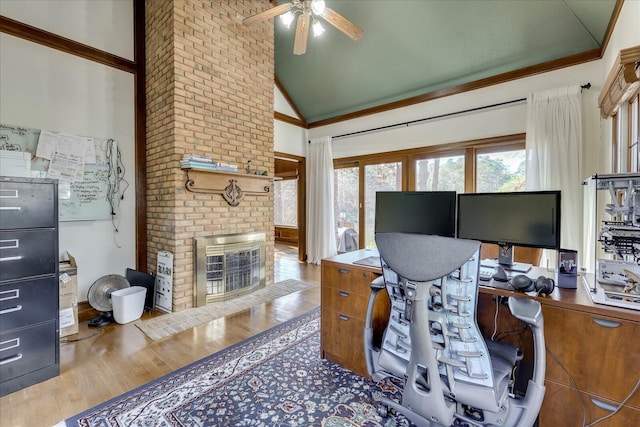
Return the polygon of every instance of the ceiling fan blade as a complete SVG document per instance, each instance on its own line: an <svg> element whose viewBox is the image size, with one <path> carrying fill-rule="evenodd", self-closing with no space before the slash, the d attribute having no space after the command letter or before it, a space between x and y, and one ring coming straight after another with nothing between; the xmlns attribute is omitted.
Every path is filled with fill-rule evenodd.
<svg viewBox="0 0 640 427"><path fill-rule="evenodd" d="M359 40L362 36L364 32L361 28L354 24L332 9L326 6L324 13L322 17L335 27L353 40L355 41Z"/></svg>
<svg viewBox="0 0 640 427"><path fill-rule="evenodd" d="M258 23L284 13L288 11L293 7L293 3L286 3L272 8L251 16L242 20L242 25L250 25Z"/></svg>
<svg viewBox="0 0 640 427"><path fill-rule="evenodd" d="M293 53L296 55L301 55L306 52L308 36L309 32L309 27L310 15L304 14L299 16L297 24L294 45Z"/></svg>

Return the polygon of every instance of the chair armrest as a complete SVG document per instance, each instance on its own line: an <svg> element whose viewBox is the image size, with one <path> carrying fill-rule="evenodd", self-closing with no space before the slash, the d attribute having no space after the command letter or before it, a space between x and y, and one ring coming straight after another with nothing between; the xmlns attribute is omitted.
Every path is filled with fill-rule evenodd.
<svg viewBox="0 0 640 427"><path fill-rule="evenodd" d="M379 276L371 282L370 287L373 289L384 289L386 285L385 286L384 278L383 276Z"/></svg>

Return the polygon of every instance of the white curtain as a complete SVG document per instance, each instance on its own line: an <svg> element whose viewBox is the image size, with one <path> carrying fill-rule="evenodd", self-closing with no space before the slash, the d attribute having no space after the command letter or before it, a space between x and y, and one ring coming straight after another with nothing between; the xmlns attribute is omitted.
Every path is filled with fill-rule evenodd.
<svg viewBox="0 0 640 427"><path fill-rule="evenodd" d="M526 190L561 190L561 248L582 251L583 219L583 191L582 184L584 177L581 171L583 137L582 139L581 89L579 85L544 91L528 95L527 104L526 149L527 156L526 171ZM541 265L545 265L544 259Z"/></svg>
<svg viewBox="0 0 640 427"><path fill-rule="evenodd" d="M334 180L333 162L330 136L312 138L308 145L307 164L307 180L308 184L307 199L307 254L309 263L319 264L322 259L337 254L336 235L333 200Z"/></svg>

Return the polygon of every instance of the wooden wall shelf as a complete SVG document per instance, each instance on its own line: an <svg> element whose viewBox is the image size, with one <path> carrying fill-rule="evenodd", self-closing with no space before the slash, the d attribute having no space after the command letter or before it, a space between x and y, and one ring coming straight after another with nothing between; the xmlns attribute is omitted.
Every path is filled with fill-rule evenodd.
<svg viewBox="0 0 640 427"><path fill-rule="evenodd" d="M207 170L185 168L187 175L187 180L185 186L188 191L202 193L214 193L221 194L230 206L237 206L246 194L258 195L271 193L272 189L273 181L278 178L267 176Z"/></svg>

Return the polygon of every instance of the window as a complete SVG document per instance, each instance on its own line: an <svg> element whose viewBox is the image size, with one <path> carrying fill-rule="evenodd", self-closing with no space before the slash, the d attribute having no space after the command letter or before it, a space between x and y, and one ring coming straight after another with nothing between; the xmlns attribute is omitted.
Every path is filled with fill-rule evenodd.
<svg viewBox="0 0 640 427"><path fill-rule="evenodd" d="M351 228L358 232L359 228L359 168L357 167L347 167L336 169L334 171L334 216L337 223L337 239L339 240L343 232L347 229Z"/></svg>
<svg viewBox="0 0 640 427"><path fill-rule="evenodd" d="M365 187L364 192L365 196L364 213L365 217L364 244L365 247L375 247L375 241L374 237L375 229L375 204L377 191L402 191L402 162L393 162L391 163L383 163L366 165L364 169L365 179Z"/></svg>
<svg viewBox="0 0 640 427"><path fill-rule="evenodd" d="M477 170L476 175L476 192L502 192L525 191L525 149L516 149L518 150L498 151L492 150L484 154L480 149L477 154L476 165Z"/></svg>
<svg viewBox="0 0 640 427"><path fill-rule="evenodd" d="M640 96L640 90L632 98L629 104L629 136L630 134L629 152L630 164L629 171L640 172Z"/></svg>
<svg viewBox="0 0 640 427"><path fill-rule="evenodd" d="M298 223L297 213L298 209L298 204L297 200L298 190L297 185L299 180L295 179L287 179L283 180L274 181L274 199L275 203L274 210L274 221L275 225L297 227Z"/></svg>
<svg viewBox="0 0 640 427"><path fill-rule="evenodd" d="M640 91L637 91L628 101L623 103L615 112L612 116L612 170L617 173L630 172L640 172L639 155L639 140L640 128L639 107Z"/></svg>
<svg viewBox="0 0 640 427"><path fill-rule="evenodd" d="M375 192L380 191L454 191L458 193L471 192L524 191L525 179L525 134L518 134L457 143L339 159L334 160L334 195L335 217L338 224L338 239L347 226L353 229L359 234L360 247L375 247Z"/></svg>
<svg viewBox="0 0 640 427"><path fill-rule="evenodd" d="M640 122L639 115L640 81L636 77L637 65L640 60L640 45L620 50L617 60L612 67L600 93L598 104L602 118L612 118L611 158L611 168L614 173L635 172L640 172L639 145Z"/></svg>
<svg viewBox="0 0 640 427"><path fill-rule="evenodd" d="M416 180L415 187L416 191L455 191L462 194L465 190L465 181L464 177L465 169L465 160L464 155L459 155L455 156L445 156L421 159L416 160L415 165L416 170L415 174Z"/></svg>

